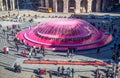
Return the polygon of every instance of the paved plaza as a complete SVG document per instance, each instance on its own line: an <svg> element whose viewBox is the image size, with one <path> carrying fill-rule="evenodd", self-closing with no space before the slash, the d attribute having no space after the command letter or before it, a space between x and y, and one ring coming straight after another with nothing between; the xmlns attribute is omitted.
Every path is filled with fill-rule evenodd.
<svg viewBox="0 0 120 78"><path fill-rule="evenodd" d="M31 11L21 11L19 12L20 16L23 16L25 14L24 18L25 16L26 20L24 21L15 21L18 19L12 18L16 16L12 16L14 14L18 15L16 14L18 13L16 10L15 12L11 12L11 17L11 18L6 19L2 20L0 20L0 25L1 23L2 27L0 30L0 78L30 78L33 73L33 70L35 70L39 68L43 68L47 70L52 70L57 71L57 69L59 66L62 67L62 65L56 65L38 64L25 64L22 62L26 59L28 59L28 56L26 57L21 56L21 51L27 47L23 45L19 45L20 49L18 53L15 47L15 44L13 40L15 37L11 35L10 35L8 40L5 38L2 32L2 29L6 29L7 25L8 27L12 27L13 24L19 25L22 30L26 28L28 28L34 26L43 21L48 19L52 19L56 17L70 17L71 15L72 14L50 13L42 13ZM111 46L112 48L114 44L115 43L120 44L120 32L118 32L115 35L116 36L111 43L100 48L100 52L99 54L95 53L97 52L97 49L93 49L78 51L72 56L74 57L66 57L66 52L64 51L57 51L45 50L45 52L46 56L44 57L43 58L42 54L37 54L37 56L30 58L32 59L39 60L37 59L52 60L61 60L70 61L68 60L75 61L93 61L97 60L100 61L111 60L112 54ZM103 74L107 67L106 66L102 66L82 65L64 65L65 68L69 67L75 69L75 77L73 78L94 78L94 71L98 68L100 69ZM23 70L22 73L15 73L6 68L10 67L8 68L13 68L13 67L15 63L17 63L21 65ZM113 22L115 25L115 27L114 28L118 31L120 30L120 18L116 19L118 20L113 20ZM9 54L3 54L3 50L2 52L4 46L8 46L10 49L10 50ZM89 20L94 22L100 20L98 21L102 21L104 19L97 19L99 20L94 19L86 19L86 17L85 15L85 18L82 18L89 21ZM6 12L0 12L0 17L5 16L9 13ZM116 16L116 17L120 16L120 14L109 14L112 16ZM46 75L42 75L42 77L47 78L49 78L49 76L47 73ZM62 77L52 76L54 77L52 78L64 78ZM29 22L29 21L32 17L33 18L33 22ZM10 31L6 31L7 35L8 34L12 33ZM95 15L103 15L105 14L100 14L95 13ZM40 16L36 18L33 17L36 15ZM108 21L109 20L104 20L106 21ZM118 77L119 78L120 78L120 76ZM82 17L82 14L81 15ZM11 20L12 19L14 20ZM112 34L112 31L111 32Z"/></svg>

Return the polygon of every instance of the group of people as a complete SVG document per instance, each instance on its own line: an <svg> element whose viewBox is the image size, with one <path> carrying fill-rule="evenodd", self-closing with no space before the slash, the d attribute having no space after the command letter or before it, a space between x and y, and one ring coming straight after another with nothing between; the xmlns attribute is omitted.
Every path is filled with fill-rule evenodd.
<svg viewBox="0 0 120 78"><path fill-rule="evenodd" d="M118 44L114 43L114 46L111 48L112 52L112 58L115 62L119 63L120 61L120 52L119 54L120 50L119 52L120 48L120 44Z"/></svg>
<svg viewBox="0 0 120 78"><path fill-rule="evenodd" d="M21 73L22 68L20 64L15 63L14 66L14 72L19 73Z"/></svg>
<svg viewBox="0 0 120 78"><path fill-rule="evenodd" d="M40 45L42 46L38 48L34 46L32 47L28 45L27 46L27 50L29 51L28 56L29 54L29 59L33 56L37 56L38 53L40 53L44 56L42 57L45 57L45 50L43 45Z"/></svg>
<svg viewBox="0 0 120 78"><path fill-rule="evenodd" d="M67 52L66 57L69 57L70 56L71 58L76 51L76 48L68 48Z"/></svg>
<svg viewBox="0 0 120 78"><path fill-rule="evenodd" d="M71 77L74 78L74 72L75 74L74 68L70 69L70 67L67 67L66 70L64 66L60 67L60 65L57 69L57 76L63 76L63 74L65 78L69 77L67 78ZM72 72L72 76L71 74Z"/></svg>

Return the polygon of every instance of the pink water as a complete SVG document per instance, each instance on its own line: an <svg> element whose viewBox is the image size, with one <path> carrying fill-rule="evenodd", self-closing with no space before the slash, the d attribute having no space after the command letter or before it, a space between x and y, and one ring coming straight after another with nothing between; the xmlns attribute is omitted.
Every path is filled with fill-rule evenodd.
<svg viewBox="0 0 120 78"><path fill-rule="evenodd" d="M34 46L41 47L39 46L44 45L45 47L46 48L60 50L65 50L69 47L74 47L80 50L83 49L87 49L99 47L104 45L112 41L112 36L109 34L105 34L105 32L104 31L100 31L98 30L93 26L87 22L83 20L77 19L52 19L54 20L49 20L45 21L42 23L37 25L37 26L30 29L26 29L19 32L18 31L17 38L21 41L23 40L25 44L29 44L30 46Z"/></svg>

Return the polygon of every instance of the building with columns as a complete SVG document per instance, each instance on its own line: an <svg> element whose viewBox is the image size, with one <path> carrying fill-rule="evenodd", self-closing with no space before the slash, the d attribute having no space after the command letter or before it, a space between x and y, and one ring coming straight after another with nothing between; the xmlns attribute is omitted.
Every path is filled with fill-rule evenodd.
<svg viewBox="0 0 120 78"><path fill-rule="evenodd" d="M107 9L115 4L120 2L120 0L4 0L0 0L0 10L2 11L9 10L13 10L18 9L19 4L20 5L22 5L22 7L19 8L22 9L28 9L24 7L26 7L26 6L30 8L33 8L37 10L38 7L45 7L52 8L52 11L55 12L71 13L85 13L89 12L87 13L92 12L102 12L107 11ZM23 5L21 4L27 4L31 5L31 7L27 6L29 5ZM30 3L31 3L33 4L28 4ZM19 3L17 2L19 1ZM37 7L34 7L35 6ZM25 8L22 8L23 7Z"/></svg>
<svg viewBox="0 0 120 78"><path fill-rule="evenodd" d="M15 10L15 1L17 2L17 0L4 0L0 0L0 11Z"/></svg>
<svg viewBox="0 0 120 78"><path fill-rule="evenodd" d="M70 13L68 12L78 13L89 12L87 13L92 12L103 12L108 10L106 9L112 6L116 3L119 3L119 0L40 0L39 3L40 3L40 7L49 7L53 9L53 12L57 12Z"/></svg>

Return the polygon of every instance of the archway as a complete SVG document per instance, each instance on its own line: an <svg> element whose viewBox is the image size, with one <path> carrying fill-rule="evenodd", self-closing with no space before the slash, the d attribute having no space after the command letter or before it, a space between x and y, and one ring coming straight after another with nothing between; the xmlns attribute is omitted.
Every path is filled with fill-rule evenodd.
<svg viewBox="0 0 120 78"><path fill-rule="evenodd" d="M68 11L70 12L74 12L75 8L75 0L69 0L69 6Z"/></svg>
<svg viewBox="0 0 120 78"><path fill-rule="evenodd" d="M93 4L95 5L92 5L92 12L96 12L96 6L97 0L93 0L92 3Z"/></svg>
<svg viewBox="0 0 120 78"><path fill-rule="evenodd" d="M63 12L63 0L58 0L57 3L57 8L58 12Z"/></svg>
<svg viewBox="0 0 120 78"><path fill-rule="evenodd" d="M49 0L49 8L52 8L53 10L53 0Z"/></svg>
<svg viewBox="0 0 120 78"><path fill-rule="evenodd" d="M88 1L86 0L82 0L81 3L82 12L87 12Z"/></svg>

